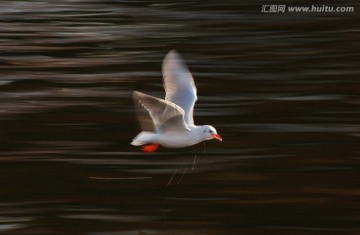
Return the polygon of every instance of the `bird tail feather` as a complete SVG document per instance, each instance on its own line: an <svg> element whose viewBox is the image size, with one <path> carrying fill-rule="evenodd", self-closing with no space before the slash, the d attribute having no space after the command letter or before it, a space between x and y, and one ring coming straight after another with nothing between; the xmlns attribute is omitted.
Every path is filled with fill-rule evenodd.
<svg viewBox="0 0 360 235"><path fill-rule="evenodd" d="M147 144L152 143L154 138L154 134L150 132L142 131L132 140L131 145L138 146Z"/></svg>

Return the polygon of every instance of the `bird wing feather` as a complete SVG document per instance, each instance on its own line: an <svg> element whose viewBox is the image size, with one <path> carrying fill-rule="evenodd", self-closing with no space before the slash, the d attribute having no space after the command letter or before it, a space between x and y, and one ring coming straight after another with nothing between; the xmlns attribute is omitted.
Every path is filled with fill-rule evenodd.
<svg viewBox="0 0 360 235"><path fill-rule="evenodd" d="M134 101L142 107L147 111L151 118L156 131L159 132L163 132L170 131L170 129L175 130L186 130L187 128L184 119L184 110L177 105L171 102L161 99L139 92L135 91L133 94ZM143 127L142 121L139 117L140 125ZM171 121L171 125L169 124Z"/></svg>
<svg viewBox="0 0 360 235"><path fill-rule="evenodd" d="M174 49L166 55L162 65L163 81L166 94L165 100L175 104L181 107L184 111L184 117L185 123L190 125L194 125L193 112L194 106L197 99L197 92L194 80L189 70L183 60L178 53Z"/></svg>

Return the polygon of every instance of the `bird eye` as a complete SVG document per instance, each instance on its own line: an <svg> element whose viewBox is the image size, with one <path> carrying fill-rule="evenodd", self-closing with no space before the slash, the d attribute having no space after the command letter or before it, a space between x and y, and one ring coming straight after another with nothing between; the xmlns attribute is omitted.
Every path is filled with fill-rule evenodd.
<svg viewBox="0 0 360 235"><path fill-rule="evenodd" d="M213 131L211 130L208 132L213 133Z"/></svg>

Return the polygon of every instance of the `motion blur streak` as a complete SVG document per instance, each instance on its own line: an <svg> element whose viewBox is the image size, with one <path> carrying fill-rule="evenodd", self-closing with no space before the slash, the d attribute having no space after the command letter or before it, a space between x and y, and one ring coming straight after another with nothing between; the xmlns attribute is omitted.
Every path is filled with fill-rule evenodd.
<svg viewBox="0 0 360 235"><path fill-rule="evenodd" d="M236 234L312 234L322 233L360 234L359 217L359 140L360 136L359 59L358 21L359 1L347 1L345 5L354 7L354 13L288 13L266 14L261 12L262 2L246 1L179 1L175 3L163 1L37 0L30 1L2 0L0 6L0 232L5 234L154 235L175 234L221 235ZM130 91L139 90L154 96L164 97L161 81L161 62L165 54L173 47L182 54L194 76L199 93L199 101L195 107L196 124L212 123L225 140L221 143L213 141L207 143L205 155L203 144L175 151L159 147L158 153L144 154L128 145L140 127L134 125L136 118ZM301 5L304 1L291 1L293 5Z"/></svg>

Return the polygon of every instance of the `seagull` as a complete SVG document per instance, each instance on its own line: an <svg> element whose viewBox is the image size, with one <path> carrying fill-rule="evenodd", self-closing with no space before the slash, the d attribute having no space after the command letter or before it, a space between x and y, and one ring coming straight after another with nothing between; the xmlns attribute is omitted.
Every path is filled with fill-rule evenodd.
<svg viewBox="0 0 360 235"><path fill-rule="evenodd" d="M141 149L144 152L154 152L161 145L168 148L181 148L190 146L206 140L214 139L219 141L223 140L212 125L204 125L198 126L194 124L193 112L195 103L197 100L197 90L193 78L184 61L175 50L171 50L165 57L162 66L163 82L166 95L164 99L157 98L137 91L133 91L133 98L136 105L146 112L138 112L138 118L143 130L132 140L131 145L136 146L142 146ZM148 131L145 129L151 129L154 131Z"/></svg>

